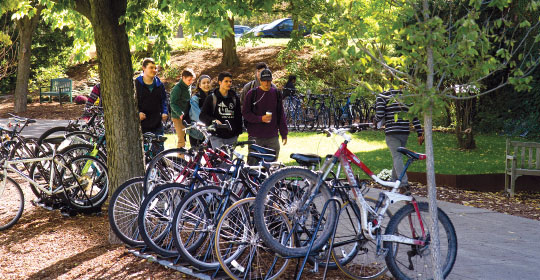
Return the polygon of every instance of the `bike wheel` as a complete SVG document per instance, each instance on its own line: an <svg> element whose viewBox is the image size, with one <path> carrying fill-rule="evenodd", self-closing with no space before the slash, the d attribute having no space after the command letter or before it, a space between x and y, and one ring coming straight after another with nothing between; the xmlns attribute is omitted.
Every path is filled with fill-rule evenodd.
<svg viewBox="0 0 540 280"><path fill-rule="evenodd" d="M64 194L72 207L78 210L99 209L108 197L109 182L108 173L106 165L97 158L85 155L81 155L72 159L67 163L66 167L61 170L60 178L64 189Z"/></svg>
<svg viewBox="0 0 540 280"><path fill-rule="evenodd" d="M9 158L10 160L21 159L30 159L36 157L36 153L37 149L36 139L31 137L21 139L23 140L15 143L10 153ZM11 166L22 172L28 172L25 174L29 174L32 163L15 163L11 165Z"/></svg>
<svg viewBox="0 0 540 280"><path fill-rule="evenodd" d="M174 183L168 183L156 187L146 196L141 205L138 217L138 225L140 234L145 244L153 251L163 256L168 257L177 256L178 253L173 243L172 226L173 216L176 210L179 206L183 198L190 190L185 185Z"/></svg>
<svg viewBox="0 0 540 280"><path fill-rule="evenodd" d="M215 228L224 211L234 203L239 200L234 194L222 195L223 188L219 187L203 187L196 190L182 200L180 208L175 212L173 224L174 242L183 260L200 269L217 269L220 265L215 254L214 245Z"/></svg>
<svg viewBox="0 0 540 280"><path fill-rule="evenodd" d="M145 245L139 232L138 221L138 215L145 196L143 187L144 177L136 177L126 181L115 190L110 199L108 209L108 216L110 227L118 238L123 242L131 246Z"/></svg>
<svg viewBox="0 0 540 280"><path fill-rule="evenodd" d="M5 230L13 226L19 220L22 215L24 208L24 195L20 187L17 182L12 179L8 177L4 178L0 177L0 230Z"/></svg>
<svg viewBox="0 0 540 280"><path fill-rule="evenodd" d="M146 169L144 180L144 189L147 194L156 186L160 184L171 183L183 183L185 179L190 177L192 173L192 170L188 168L189 157L186 150L182 148L175 149L169 149L158 154L151 160Z"/></svg>
<svg viewBox="0 0 540 280"><path fill-rule="evenodd" d="M332 256L334 260L333 264L339 268L346 276L352 279L376 279L382 276L387 270L384 255L377 251L377 245L375 240L370 240L363 235L361 227L361 214L358 205L352 200L342 206L332 252ZM373 208L377 201L371 198L364 198ZM386 217L391 218L393 214L387 209ZM386 227L381 224L381 233ZM370 214L367 219L372 219Z"/></svg>
<svg viewBox="0 0 540 280"><path fill-rule="evenodd" d="M317 114L314 108L306 108L304 116L304 126L302 131L306 130L310 131L313 130L314 127L317 122Z"/></svg>
<svg viewBox="0 0 540 280"><path fill-rule="evenodd" d="M243 199L235 203L224 212L216 228L215 243L215 253L222 268L231 279L278 279L288 266L290 259L281 258L268 248L264 247L258 235L255 230L252 218L255 197Z"/></svg>
<svg viewBox="0 0 540 280"><path fill-rule="evenodd" d="M263 241L270 249L283 256L297 257L305 255L308 251L311 237L315 236L311 252L315 252L319 250L325 245L331 234L336 220L336 208L334 203L329 203L323 217L321 213L324 206L331 196L325 182L320 186L319 191L304 212L300 213L302 197L317 183L317 174L307 169L298 167L288 167L280 170L270 176L261 186L257 194L254 215L255 226ZM292 224L293 234L298 240L294 240L295 246L290 246L289 243L284 244L282 237L283 233L287 228L287 224ZM319 221L322 222L317 232L315 230Z"/></svg>
<svg viewBox="0 0 540 280"><path fill-rule="evenodd" d="M416 212L413 204L408 204L399 209L390 221L385 232L386 235L393 235L425 241L426 245L413 245L387 241L384 242L384 246L387 251L386 260L387 265L392 275L398 279L431 279L433 276L433 266L431 254L431 236L430 229L428 225L429 209L428 203L422 202L417 204L420 213ZM438 220L440 247L440 253L443 262L442 271L445 279L451 271L455 262L457 253L457 238L454 226L447 215L439 207L438 212ZM426 232L426 237L422 238L422 229L421 225L422 223Z"/></svg>
<svg viewBox="0 0 540 280"><path fill-rule="evenodd" d="M84 144L73 144L68 146L67 146L62 149L57 153L62 155L66 161L68 161L73 158L82 155L91 155L94 149L94 145ZM107 163L107 158L105 154L100 150L98 150L96 155L94 156L97 158L103 162L103 163Z"/></svg>

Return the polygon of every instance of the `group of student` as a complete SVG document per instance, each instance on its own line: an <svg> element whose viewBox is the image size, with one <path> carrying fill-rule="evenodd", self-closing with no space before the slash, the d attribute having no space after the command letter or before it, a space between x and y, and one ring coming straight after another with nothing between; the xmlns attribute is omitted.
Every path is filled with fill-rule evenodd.
<svg viewBox="0 0 540 280"><path fill-rule="evenodd" d="M248 140L254 140L258 145L276 150L276 159L279 154L280 146L279 135L284 146L287 142L288 132L281 94L273 83L272 73L265 63L261 62L256 65L254 80L246 84L238 95L231 87L233 78L230 72L220 72L217 78L218 86L213 89L210 75L204 74L197 78L196 74L189 68L182 71L180 80L172 89L170 96L170 113L167 105L167 95L164 85L157 76L156 64L152 58L145 58L142 63L142 74L134 80L142 133L151 132L157 135L163 135L164 131L162 121L166 120L170 114L177 134L177 147L185 147L186 132L182 121L189 123L201 121L207 125L230 123L231 130L223 129L212 132L209 140L212 147L218 148L226 144L234 144L245 126L248 133ZM196 131L189 130L188 135L191 146L199 146L204 139L202 135ZM99 84L92 91L87 104L92 104L99 96ZM248 158L248 164L255 164L254 159ZM192 93L192 85L196 81L196 90Z"/></svg>

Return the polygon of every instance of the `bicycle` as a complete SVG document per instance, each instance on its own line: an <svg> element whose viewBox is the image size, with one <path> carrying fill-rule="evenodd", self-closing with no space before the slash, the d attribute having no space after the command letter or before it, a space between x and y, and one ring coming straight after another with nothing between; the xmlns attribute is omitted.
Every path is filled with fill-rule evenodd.
<svg viewBox="0 0 540 280"><path fill-rule="evenodd" d="M21 218L24 207L24 198L19 185L12 179L8 175L8 171L18 174L21 178L42 193L50 197L57 197L62 194L61 199L68 202L69 205L77 210L86 210L98 208L104 203L107 197L108 189L108 174L105 164L93 157L81 155L67 161L60 155L54 153L50 156L32 158L10 159L1 159L0 164L2 171L0 185L1 222L0 229L6 229L14 225ZM45 183L41 183L34 180L15 167L16 164L34 163L36 162L45 163L50 168L47 172L44 167L40 168L40 173L49 172L49 180ZM20 198L20 203L11 203L13 197L7 197L5 191L13 188L18 189L20 194L16 200ZM10 218L8 213L18 213ZM18 207L16 210L7 208L8 207ZM4 214L8 215L7 219Z"/></svg>
<svg viewBox="0 0 540 280"><path fill-rule="evenodd" d="M347 144L353 139L346 133L350 129L328 129L328 133L345 138L333 156L328 158L316 174L306 169L294 168L283 169L270 176L262 185L256 197L254 215L255 226L264 243L278 254L285 256L297 257L306 255L310 251L316 252L323 248L334 232L337 221L337 210L333 202L328 204L324 217L318 209L330 199L330 190L336 186L328 186L325 180L338 162L343 169L358 209L352 209L358 220L359 239L370 241L374 241L376 245L375 256L380 257L384 256L387 267L396 278L403 279L426 277L431 274L430 252L431 236L424 222L428 209L427 203L419 202L409 193L399 194L401 180L412 162L426 159L425 155L402 148L397 149L408 157L404 171L395 182L381 180L355 155L347 149ZM455 229L447 215L438 208L439 227L441 231L441 251L444 259L443 270L444 278L448 275L452 269L457 255L457 239ZM372 207L365 198L358 180L352 171L350 161L357 166L373 180L381 186L390 187L391 191L382 191L375 205ZM293 242L296 246L286 246L275 232L276 224L292 223L292 230L287 236L291 238L296 230L304 230L303 234L309 234L309 242L299 243ZM390 220L383 235L382 229L386 216L386 212L390 206L401 201L407 203L398 210ZM334 251L333 256L336 265L350 277L357 279L369 279L377 277L376 275L352 275L356 272L342 266ZM282 193L291 193L287 186L296 186L296 190L291 191L296 195L291 201L281 201ZM308 223L317 224L321 223L319 230ZM286 219L278 220L285 215ZM353 130L359 127L354 125Z"/></svg>

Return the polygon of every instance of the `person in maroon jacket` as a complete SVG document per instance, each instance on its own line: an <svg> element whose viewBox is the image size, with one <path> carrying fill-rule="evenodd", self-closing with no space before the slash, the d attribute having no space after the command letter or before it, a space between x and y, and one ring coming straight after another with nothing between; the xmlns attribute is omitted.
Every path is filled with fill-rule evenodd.
<svg viewBox="0 0 540 280"><path fill-rule="evenodd" d="M279 154L280 147L278 131L281 136L283 145L286 145L287 141L288 130L282 101L281 94L277 89L271 86L272 82L272 72L268 69L264 69L260 75L261 82L259 87L252 89L247 93L244 101L244 105L242 109L242 114L246 122L246 126L249 140L255 140L258 145L272 149L276 151L276 159ZM258 162L252 158L248 158L248 164L253 165Z"/></svg>

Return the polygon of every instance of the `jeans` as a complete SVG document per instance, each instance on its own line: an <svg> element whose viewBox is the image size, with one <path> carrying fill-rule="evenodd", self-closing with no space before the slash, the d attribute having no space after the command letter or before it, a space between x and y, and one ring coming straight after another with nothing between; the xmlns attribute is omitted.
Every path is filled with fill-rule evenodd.
<svg viewBox="0 0 540 280"><path fill-rule="evenodd" d="M386 142L389 149L391 153L393 161L392 178L393 181L396 181L404 170L403 155L397 151L397 147L406 147L406 145L409 134L386 134ZM400 186L404 186L408 185L408 178L406 172L403 177Z"/></svg>

